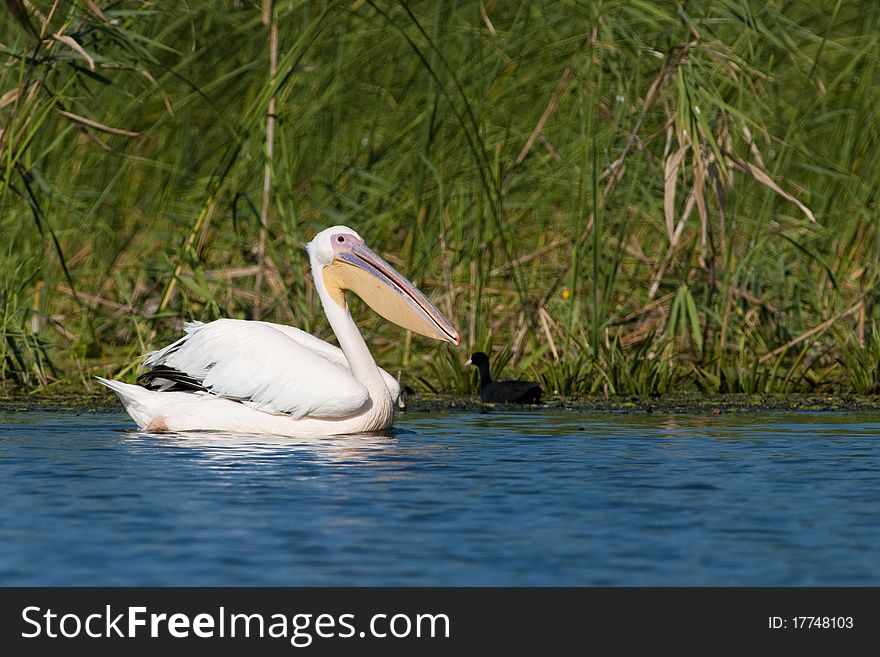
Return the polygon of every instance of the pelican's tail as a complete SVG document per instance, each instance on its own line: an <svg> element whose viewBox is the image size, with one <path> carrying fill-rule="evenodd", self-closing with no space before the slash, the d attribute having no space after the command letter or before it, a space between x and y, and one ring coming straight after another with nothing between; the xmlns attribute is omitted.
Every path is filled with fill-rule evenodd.
<svg viewBox="0 0 880 657"><path fill-rule="evenodd" d="M100 377L95 377L101 384L109 388L118 395L124 406L126 411L137 424L140 429L148 427L155 415L155 410L150 408L153 395L150 391L140 386L107 379Z"/></svg>

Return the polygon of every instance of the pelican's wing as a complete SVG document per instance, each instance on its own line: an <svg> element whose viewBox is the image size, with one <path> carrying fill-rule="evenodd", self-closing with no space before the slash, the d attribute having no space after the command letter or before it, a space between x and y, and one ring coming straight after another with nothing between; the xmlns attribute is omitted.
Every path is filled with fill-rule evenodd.
<svg viewBox="0 0 880 657"><path fill-rule="evenodd" d="M256 322L281 332L310 350L320 354L332 362L350 371L350 366L341 349L295 327L267 322ZM400 393L400 383L384 369L378 368L395 403L396 403Z"/></svg>
<svg viewBox="0 0 880 657"><path fill-rule="evenodd" d="M355 413L367 403L369 397L367 389L353 377L341 350L301 331L297 331L295 340L287 331L278 330L278 325L240 320L222 319L206 324L195 322L185 326L187 335L165 348L148 354L144 362L145 366L165 372L170 368L190 380L197 382L209 393L242 401L264 412L289 414L293 417L341 418Z"/></svg>

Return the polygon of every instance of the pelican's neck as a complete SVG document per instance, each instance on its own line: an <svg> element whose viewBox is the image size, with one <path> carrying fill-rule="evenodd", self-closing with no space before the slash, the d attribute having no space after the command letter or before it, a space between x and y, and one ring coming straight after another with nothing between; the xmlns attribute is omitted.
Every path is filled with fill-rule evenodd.
<svg viewBox="0 0 880 657"><path fill-rule="evenodd" d="M312 261L312 274L325 314L356 379L368 389L375 402L386 397L391 404L390 393L370 352L347 307L340 306L326 288L320 265Z"/></svg>

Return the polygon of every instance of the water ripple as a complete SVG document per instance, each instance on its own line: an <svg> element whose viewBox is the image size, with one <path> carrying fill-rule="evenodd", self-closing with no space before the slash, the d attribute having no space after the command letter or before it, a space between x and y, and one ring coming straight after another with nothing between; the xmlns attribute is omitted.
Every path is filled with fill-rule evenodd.
<svg viewBox="0 0 880 657"><path fill-rule="evenodd" d="M880 585L880 507L880 424L875 416L838 414L727 415L723 416L589 415L559 412L408 415L387 435L299 439L194 433L158 436L133 431L123 415L0 415L0 584L13 585Z"/></svg>

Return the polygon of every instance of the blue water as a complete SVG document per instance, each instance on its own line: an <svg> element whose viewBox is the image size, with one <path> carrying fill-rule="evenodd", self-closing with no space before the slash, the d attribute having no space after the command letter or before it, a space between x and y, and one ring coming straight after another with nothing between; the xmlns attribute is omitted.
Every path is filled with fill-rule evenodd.
<svg viewBox="0 0 880 657"><path fill-rule="evenodd" d="M588 415L561 412L406 414L389 435L306 440L204 434L150 435L133 431L129 418L120 414L28 413L0 415L0 585L880 585L880 416L848 414L669 416L656 414Z"/></svg>

